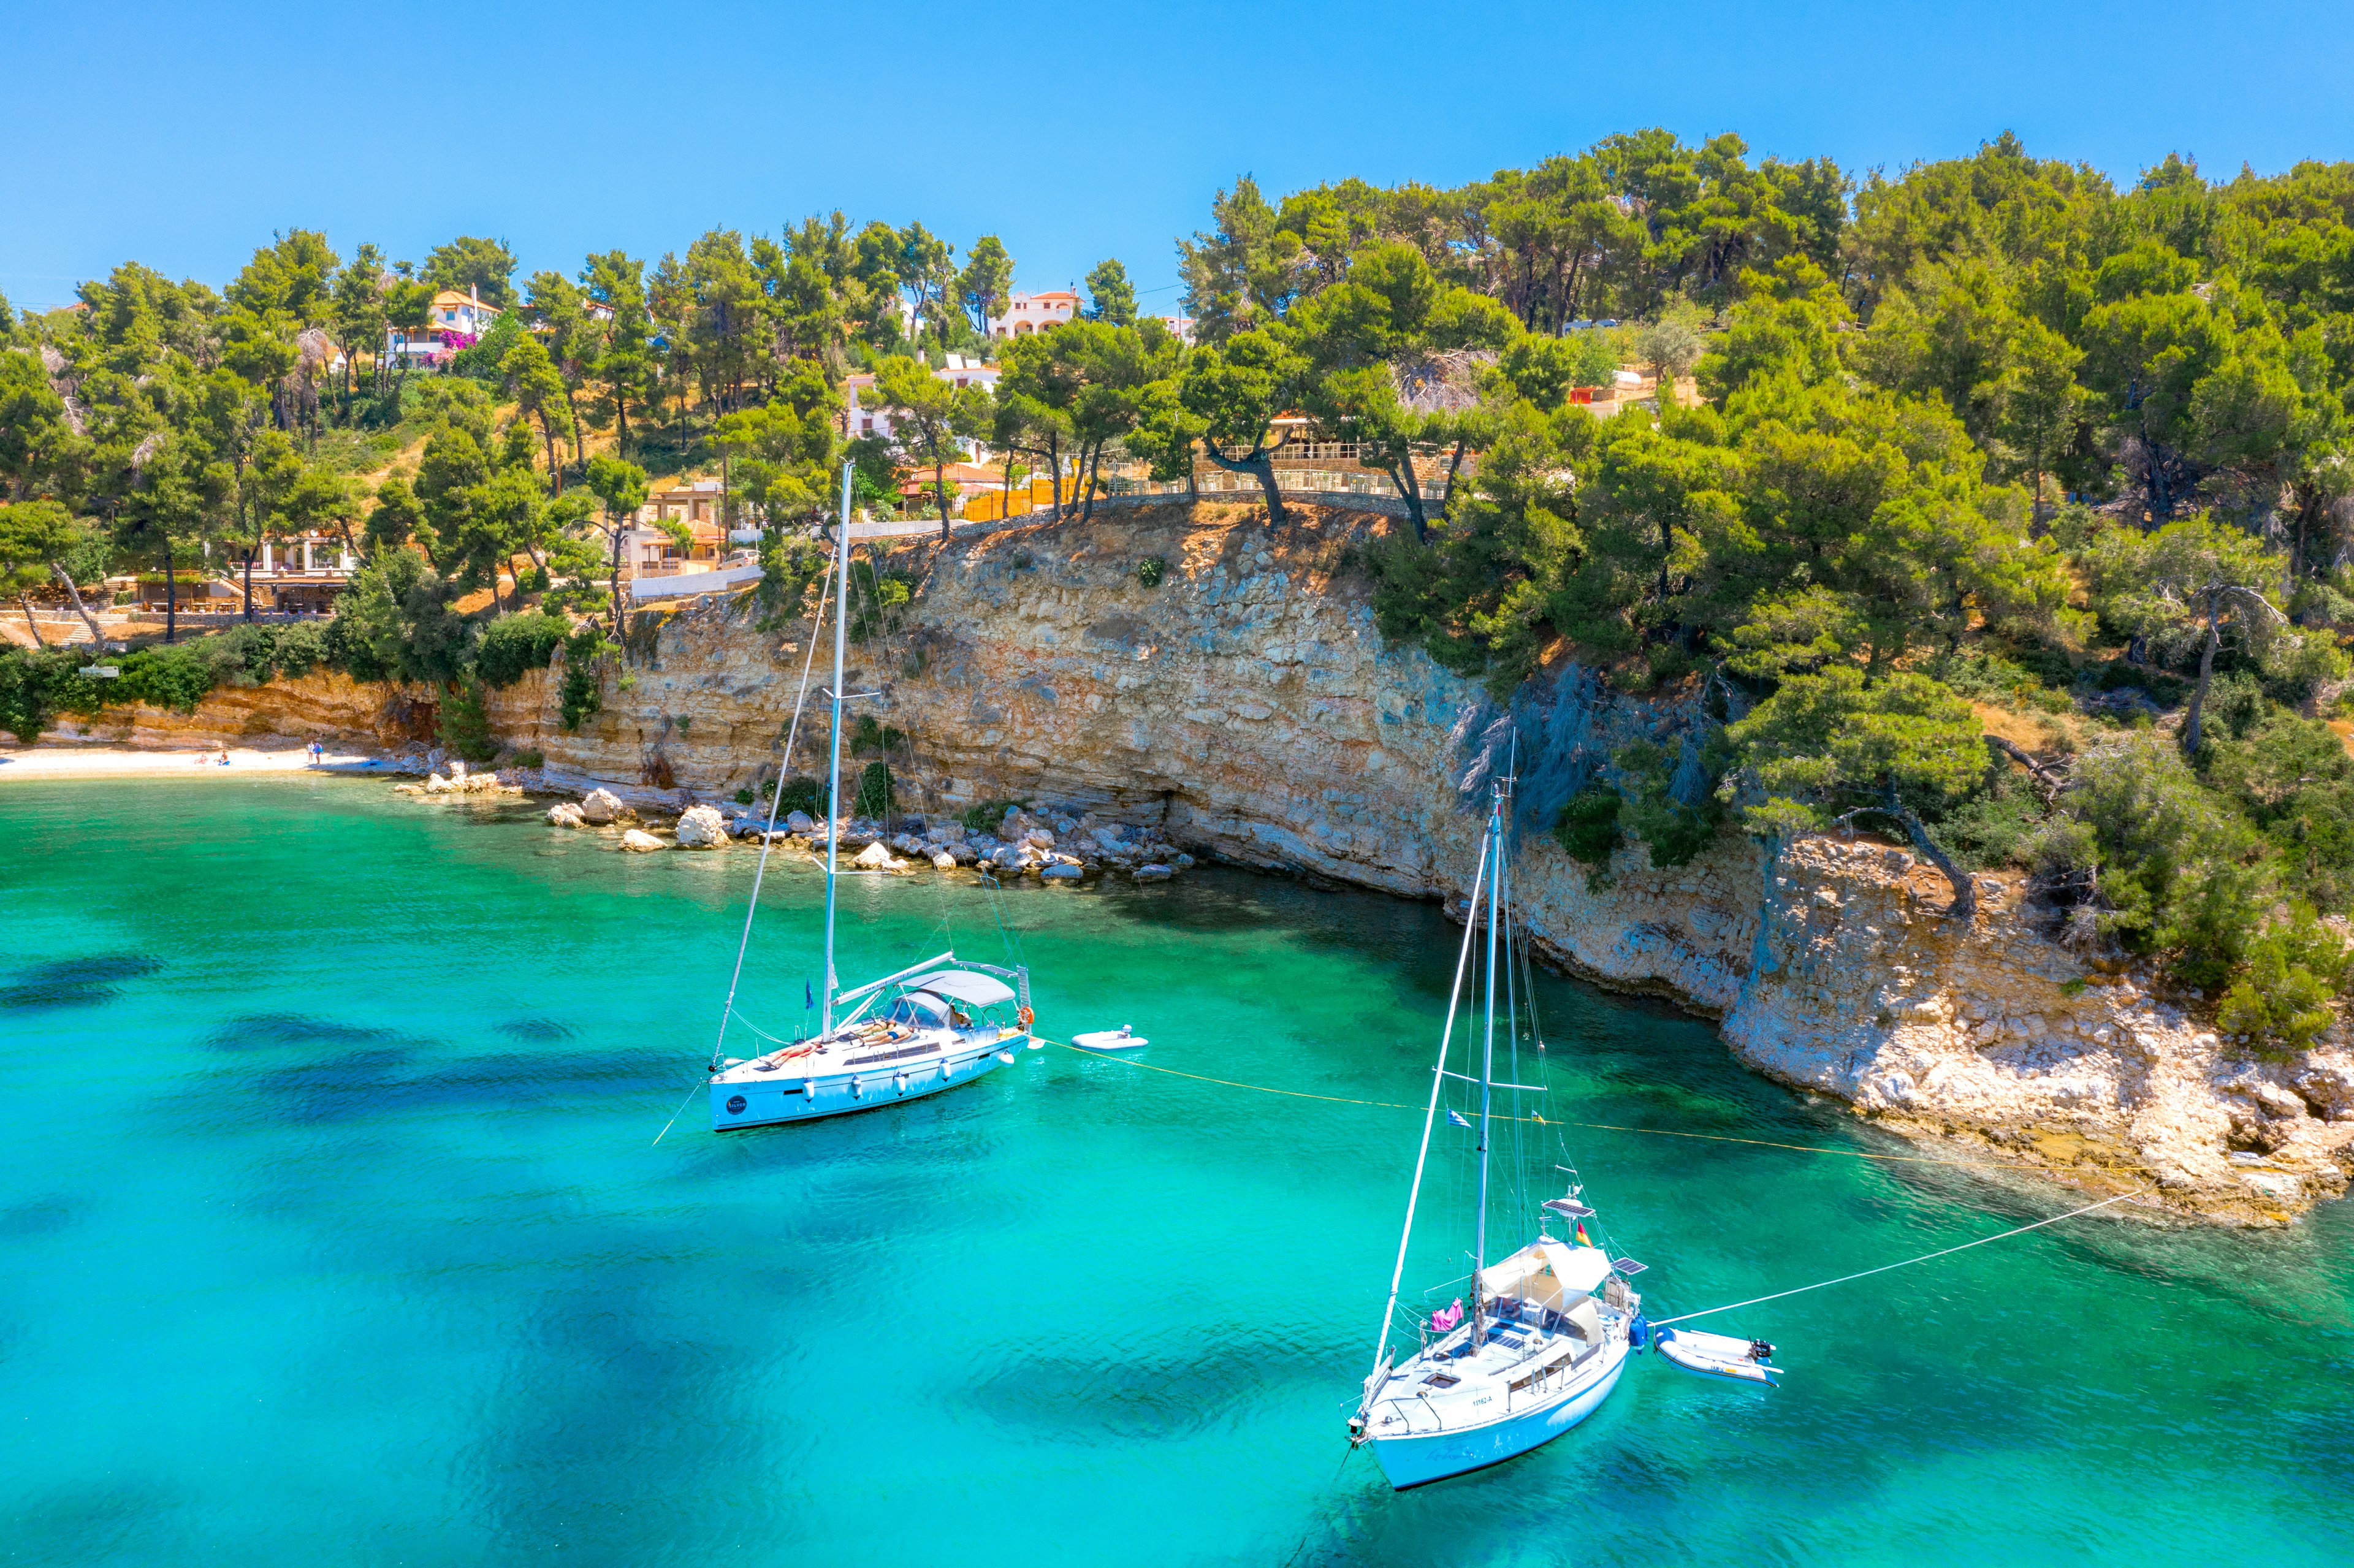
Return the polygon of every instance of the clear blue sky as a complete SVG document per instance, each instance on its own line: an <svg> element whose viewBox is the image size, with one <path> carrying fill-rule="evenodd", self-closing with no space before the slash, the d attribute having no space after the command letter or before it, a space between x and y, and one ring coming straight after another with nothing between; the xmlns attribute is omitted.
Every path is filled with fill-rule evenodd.
<svg viewBox="0 0 2354 1568"><path fill-rule="evenodd" d="M2039 154L2088 160L2125 182L2173 149L2196 155L2211 175L2354 156L2354 100L2339 79L2354 56L2354 5L2293 3L2225 9L2168 1L2024 5L1786 0L1781 5L1195 3L1160 9L966 5L506 5L32 4L0 5L0 288L19 306L63 303L76 282L126 258L221 284L274 228L323 227L340 251L367 238L405 258L461 231L505 238L528 272L616 246L652 260L713 225L770 232L812 210L926 222L959 248L997 231L1032 288L1068 284L1103 256L1119 255L1148 291L1173 282L1172 238L1201 225L1213 190L1248 171L1272 194L1342 176L1455 184L1624 130L1661 123L1690 138L1733 129L1759 154L1831 155L1851 171L1959 154L2009 127Z"/></svg>

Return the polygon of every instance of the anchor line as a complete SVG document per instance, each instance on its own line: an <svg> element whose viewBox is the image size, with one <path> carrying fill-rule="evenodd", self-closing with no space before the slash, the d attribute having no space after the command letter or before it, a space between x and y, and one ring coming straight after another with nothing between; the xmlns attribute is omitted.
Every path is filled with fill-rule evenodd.
<svg viewBox="0 0 2354 1568"><path fill-rule="evenodd" d="M2002 1161L1961 1160L1821 1147L1701 1132L1548 1118L1539 1114L1522 1118L1494 1118L1498 1120L1516 1119L1544 1126L1686 1139L1890 1162L1914 1163L1957 1168L2015 1171L2020 1168ZM1379 1108L1417 1110L1419 1106L1308 1092L1200 1075L1088 1050L1039 1034L1038 1039L1092 1059L1214 1085L1283 1097Z"/></svg>
<svg viewBox="0 0 2354 1568"><path fill-rule="evenodd" d="M2113 1197L1998 1234L1850 1275L1742 1301L1653 1321L1650 1326L1655 1329L1824 1288L1921 1263L2030 1232L2147 1194L2151 1190L2147 1188Z"/></svg>

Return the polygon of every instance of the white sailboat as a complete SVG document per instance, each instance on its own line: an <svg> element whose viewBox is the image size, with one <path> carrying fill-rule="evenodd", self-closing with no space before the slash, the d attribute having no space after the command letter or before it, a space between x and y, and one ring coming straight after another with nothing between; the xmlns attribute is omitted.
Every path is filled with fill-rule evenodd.
<svg viewBox="0 0 2354 1568"><path fill-rule="evenodd" d="M839 837L843 816L840 785L853 467L844 464L837 551L827 844L823 993L817 1031L748 1059L723 1056L728 1022L734 1016L734 981L709 1071L710 1121L715 1131L817 1118L919 1097L972 1080L1014 1059L1014 1050L1029 1044L1032 1019L1026 967L1003 968L958 959L952 949L845 991L839 987L835 960ZM769 833L763 837L762 873L775 828L773 802ZM759 880L756 877L746 933L758 908Z"/></svg>
<svg viewBox="0 0 2354 1568"><path fill-rule="evenodd" d="M1403 1489L1500 1463L1541 1446L1585 1419L1608 1397L1641 1337L1640 1300L1605 1249L1590 1244L1583 1223L1595 1215L1574 1176L1566 1195L1533 1206L1534 1237L1499 1260L1488 1256L1491 1136L1497 1091L1543 1093L1546 1086L1496 1080L1500 983L1509 1049L1523 1009L1514 1005L1515 961L1507 884L1507 826L1512 783L1508 778L1491 785L1491 803L1397 1256L1373 1367L1348 1427L1352 1444L1370 1447L1394 1488ZM1449 1082L1477 1090L1477 1122L1450 1108L1446 1124L1477 1138L1478 1176L1469 1312L1458 1302L1419 1321L1414 1347L1393 1346L1392 1333L1435 1125ZM1458 1001L1484 925L1486 1000L1478 1063L1450 1064ZM1571 1224L1570 1240L1547 1234L1556 1218Z"/></svg>

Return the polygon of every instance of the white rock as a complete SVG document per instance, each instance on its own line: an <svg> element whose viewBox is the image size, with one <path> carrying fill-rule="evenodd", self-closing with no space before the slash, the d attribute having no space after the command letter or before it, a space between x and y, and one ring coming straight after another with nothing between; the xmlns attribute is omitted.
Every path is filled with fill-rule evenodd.
<svg viewBox="0 0 2354 1568"><path fill-rule="evenodd" d="M1042 849L1051 849L1055 842L1055 834L1046 829L1041 828L1031 831L1024 840L1027 843Z"/></svg>
<svg viewBox="0 0 2354 1568"><path fill-rule="evenodd" d="M797 810L787 814L783 821L784 828L790 832L807 835L813 832L817 827L816 821L803 811Z"/></svg>
<svg viewBox="0 0 2354 1568"><path fill-rule="evenodd" d="M546 820L550 825L567 828L579 828L585 824L580 806L566 800L551 806L546 814Z"/></svg>
<svg viewBox="0 0 2354 1568"><path fill-rule="evenodd" d="M596 825L606 825L619 819L624 809L621 801L608 789L600 787L588 793L581 801L579 809L584 821Z"/></svg>
<svg viewBox="0 0 2354 1568"><path fill-rule="evenodd" d="M426 793L442 793L454 792L456 787L452 779L439 773L429 775L424 789Z"/></svg>
<svg viewBox="0 0 2354 1568"><path fill-rule="evenodd" d="M937 870L954 870L959 863L957 856L944 848L931 857L931 863Z"/></svg>
<svg viewBox="0 0 2354 1568"><path fill-rule="evenodd" d="M854 860L854 865L869 868L899 869L902 863L892 855L887 846L879 842L869 843Z"/></svg>
<svg viewBox="0 0 2354 1568"><path fill-rule="evenodd" d="M664 848L662 841L651 833L635 828L626 831L622 837L621 845L623 850L633 853L659 852Z"/></svg>
<svg viewBox="0 0 2354 1568"><path fill-rule="evenodd" d="M690 808L680 816L675 830L678 845L682 848L708 849L720 847L727 838L726 822L717 810L706 804Z"/></svg>

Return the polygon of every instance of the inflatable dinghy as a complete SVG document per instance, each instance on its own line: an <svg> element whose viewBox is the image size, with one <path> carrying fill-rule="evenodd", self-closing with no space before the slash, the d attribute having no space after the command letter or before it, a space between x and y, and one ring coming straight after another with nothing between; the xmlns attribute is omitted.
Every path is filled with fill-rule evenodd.
<svg viewBox="0 0 2354 1568"><path fill-rule="evenodd" d="M1123 1025L1119 1030L1076 1033L1072 1038L1072 1043L1080 1048L1099 1051L1138 1049L1149 1045L1149 1039L1133 1033L1132 1026Z"/></svg>
<svg viewBox="0 0 2354 1568"><path fill-rule="evenodd" d="M1660 1354L1674 1365L1693 1373L1778 1387L1776 1378L1780 1370L1768 1364L1774 1348L1766 1342L1681 1329L1665 1328L1653 1330L1653 1343Z"/></svg>

